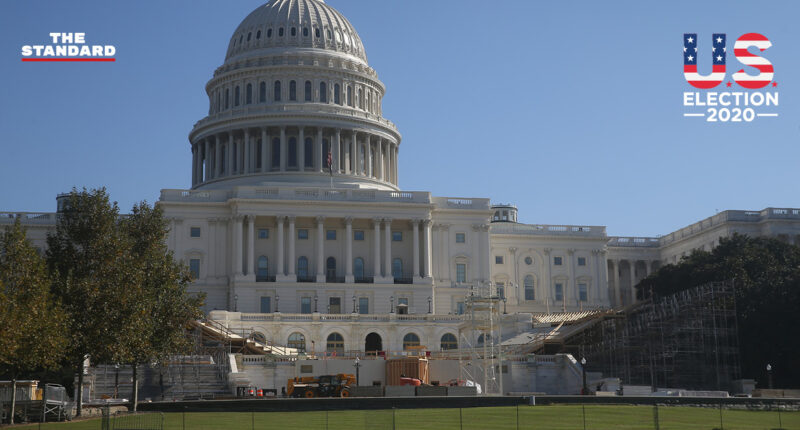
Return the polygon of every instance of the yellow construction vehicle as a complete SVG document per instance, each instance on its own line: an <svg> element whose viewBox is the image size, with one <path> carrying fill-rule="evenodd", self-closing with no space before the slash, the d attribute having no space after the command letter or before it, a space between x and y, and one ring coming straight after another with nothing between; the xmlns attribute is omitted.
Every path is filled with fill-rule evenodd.
<svg viewBox="0 0 800 430"><path fill-rule="evenodd" d="M306 377L289 379L287 383L287 395L291 397L302 397L306 398L325 397L350 397L350 387L356 385L356 380L355 375L349 374L337 374L335 375L324 375L317 377Z"/></svg>

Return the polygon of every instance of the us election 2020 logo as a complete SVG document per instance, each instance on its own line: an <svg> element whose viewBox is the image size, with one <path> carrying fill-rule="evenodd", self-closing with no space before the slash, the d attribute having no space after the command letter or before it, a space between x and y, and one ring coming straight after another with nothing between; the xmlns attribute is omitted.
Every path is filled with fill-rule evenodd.
<svg viewBox="0 0 800 430"><path fill-rule="evenodd" d="M709 43L698 44L698 33L685 33L683 37L684 76L687 82L695 90L683 92L684 117L703 118L709 122L751 122L756 119L777 117L779 104L778 83L775 79L775 66L762 54L773 45L768 38L758 33L748 33L741 36L734 42L733 53L736 61L748 69L741 68L727 77L727 38L725 33L714 33ZM702 74L698 71L698 62L705 71L707 63L711 65L710 73ZM723 91L716 90L721 84Z"/></svg>

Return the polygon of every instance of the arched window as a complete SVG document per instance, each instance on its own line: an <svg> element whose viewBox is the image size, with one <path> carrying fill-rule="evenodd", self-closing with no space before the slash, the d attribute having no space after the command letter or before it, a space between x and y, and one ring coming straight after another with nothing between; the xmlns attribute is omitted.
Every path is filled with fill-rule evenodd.
<svg viewBox="0 0 800 430"><path fill-rule="evenodd" d="M295 349L301 353L306 351L306 347L305 338L303 334L296 332L291 334L288 339L287 347Z"/></svg>
<svg viewBox="0 0 800 430"><path fill-rule="evenodd" d="M364 110L364 100L363 91L364 90L360 89L358 91L358 98L359 108L363 110Z"/></svg>
<svg viewBox="0 0 800 430"><path fill-rule="evenodd" d="M224 99L225 109L228 109L229 107L229 89L226 88L225 91L225 95Z"/></svg>
<svg viewBox="0 0 800 430"><path fill-rule="evenodd" d="M401 258L395 258L392 262L392 276L397 279L403 277L403 263Z"/></svg>
<svg viewBox="0 0 800 430"><path fill-rule="evenodd" d="M325 82L320 82L320 92L319 99L321 103L327 103L328 101L327 86Z"/></svg>
<svg viewBox="0 0 800 430"><path fill-rule="evenodd" d="M298 278L306 278L308 275L308 258L304 256L302 256L298 258L297 267L297 274Z"/></svg>
<svg viewBox="0 0 800 430"><path fill-rule="evenodd" d="M244 34L240 35L239 44L240 45L242 44L244 35L242 35Z"/></svg>
<svg viewBox="0 0 800 430"><path fill-rule="evenodd" d="M250 42L251 40L252 32L251 32L249 33L248 33L247 37L247 41Z"/></svg>
<svg viewBox="0 0 800 430"><path fill-rule="evenodd" d="M263 282L267 281L268 275L268 258L265 256L259 256L257 263L257 282Z"/></svg>
<svg viewBox="0 0 800 430"><path fill-rule="evenodd" d="M338 105L342 104L341 103L340 86L338 83L334 85L334 103Z"/></svg>
<svg viewBox="0 0 800 430"><path fill-rule="evenodd" d="M347 96L346 94L347 101L347 105L352 107L353 105L353 99L352 101L353 95L353 91L352 86L348 85L347 88Z"/></svg>
<svg viewBox="0 0 800 430"><path fill-rule="evenodd" d="M259 94L259 102L261 103L265 103L267 98L267 91L266 82L262 82L260 83Z"/></svg>
<svg viewBox="0 0 800 430"><path fill-rule="evenodd" d="M278 36L281 37L285 36L284 35L284 28L282 27L280 27L278 32Z"/></svg>
<svg viewBox="0 0 800 430"><path fill-rule="evenodd" d="M310 102L312 101L312 95L313 97L312 90L312 85L311 81L305 81L304 91L304 95L305 101Z"/></svg>
<svg viewBox="0 0 800 430"><path fill-rule="evenodd" d="M252 104L252 84L248 83L246 89L246 104Z"/></svg>
<svg viewBox="0 0 800 430"><path fill-rule="evenodd" d="M272 36L272 30L271 28L267 30L267 38L271 38Z"/></svg>
<svg viewBox="0 0 800 430"><path fill-rule="evenodd" d="M275 81L274 84L274 101L278 102L281 101L281 82L279 81Z"/></svg>
<svg viewBox="0 0 800 430"><path fill-rule="evenodd" d="M291 82L290 80L289 99L291 101L297 101L297 86L296 81L292 80Z"/></svg>
<svg viewBox="0 0 800 430"><path fill-rule="evenodd" d="M414 333L409 333L404 336L403 341L403 350L407 350L420 345L420 340L419 336Z"/></svg>
<svg viewBox="0 0 800 430"><path fill-rule="evenodd" d="M313 167L313 155L314 150L313 139L307 136L304 143L304 161L303 166L309 168Z"/></svg>
<svg viewBox="0 0 800 430"><path fill-rule="evenodd" d="M327 29L326 32L327 39L332 39L332 35L330 29Z"/></svg>
<svg viewBox="0 0 800 430"><path fill-rule="evenodd" d="M252 332L249 337L253 340L262 344L266 344L267 343L266 338L264 334L259 332Z"/></svg>
<svg viewBox="0 0 800 430"><path fill-rule="evenodd" d="M342 335L338 333L331 333L327 338L326 350L329 352L344 353L344 340Z"/></svg>
<svg viewBox="0 0 800 430"><path fill-rule="evenodd" d="M458 343L454 334L447 333L442 336L440 344L441 346L441 350L453 350L458 349Z"/></svg>
<svg viewBox="0 0 800 430"><path fill-rule="evenodd" d="M309 35L309 29L306 27L304 27L303 30L303 35L304 37L308 37Z"/></svg>
<svg viewBox="0 0 800 430"><path fill-rule="evenodd" d="M294 37L298 34L297 33L296 27L292 27L290 31L291 32L291 36Z"/></svg>
<svg viewBox="0 0 800 430"><path fill-rule="evenodd" d="M261 30L258 30L257 33L256 38L257 40L260 39L261 35Z"/></svg>
<svg viewBox="0 0 800 430"><path fill-rule="evenodd" d="M365 278L364 277L364 261L362 258L358 257L354 260L354 268L353 270L355 279L357 280Z"/></svg>
<svg viewBox="0 0 800 430"><path fill-rule="evenodd" d="M524 290L525 300L535 300L534 279L532 275L527 275L524 279Z"/></svg>
<svg viewBox="0 0 800 430"><path fill-rule="evenodd" d="M485 341L491 342L492 336L491 338L491 334L487 334L482 334L478 337L477 341L477 345L483 345Z"/></svg>
<svg viewBox="0 0 800 430"><path fill-rule="evenodd" d="M279 168L280 166L281 151L280 144L280 138L275 137L272 142L272 168Z"/></svg>
<svg viewBox="0 0 800 430"><path fill-rule="evenodd" d="M262 141L263 140L259 139L256 142L256 151L255 149L256 154L256 158L255 162L256 166L256 169L261 170L262 166L263 150L262 146Z"/></svg>
<svg viewBox="0 0 800 430"><path fill-rule="evenodd" d="M369 112L372 112L371 105L372 93L373 92L369 91L366 96L366 107Z"/></svg>
<svg viewBox="0 0 800 430"><path fill-rule="evenodd" d="M237 86L235 88L234 100L234 104L235 106L239 106L240 102L240 88L241 87Z"/></svg>
<svg viewBox="0 0 800 430"><path fill-rule="evenodd" d="M298 166L297 161L297 139L294 137L290 137L288 144L288 167L295 168Z"/></svg>
<svg viewBox="0 0 800 430"><path fill-rule="evenodd" d="M332 279L336 277L336 259L333 257L329 257L326 262L326 273L327 277Z"/></svg>
<svg viewBox="0 0 800 430"><path fill-rule="evenodd" d="M318 38L322 37L321 36L320 30L319 28L315 28L315 36Z"/></svg>

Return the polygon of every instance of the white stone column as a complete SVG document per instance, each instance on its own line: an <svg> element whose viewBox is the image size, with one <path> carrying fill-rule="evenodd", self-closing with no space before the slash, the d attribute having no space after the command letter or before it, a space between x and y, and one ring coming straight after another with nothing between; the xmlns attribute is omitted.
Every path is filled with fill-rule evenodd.
<svg viewBox="0 0 800 430"><path fill-rule="evenodd" d="M421 281L420 272L420 255L419 230L419 226L420 220L416 219L411 221L412 227L412 258L413 282Z"/></svg>
<svg viewBox="0 0 800 430"><path fill-rule="evenodd" d="M553 292L554 293L553 289L552 280L552 267L551 248L545 248L543 252L545 256L546 262L546 278L543 283L542 287L545 293L546 312L550 314L550 305L554 298L554 296L552 300L549 293Z"/></svg>
<svg viewBox="0 0 800 430"><path fill-rule="evenodd" d="M394 161L393 165L394 177L394 181L396 185L399 181L399 173L397 168L398 166L399 151L399 147L395 144L394 153Z"/></svg>
<svg viewBox="0 0 800 430"><path fill-rule="evenodd" d="M277 256L277 274L276 278L280 280L285 277L284 250L285 252L284 241L284 224L286 219L285 215L276 217L277 233L277 248L276 252Z"/></svg>
<svg viewBox="0 0 800 430"><path fill-rule="evenodd" d="M373 260L374 272L373 276L377 280L382 277L381 268L381 263L380 238L380 234L381 218L373 218L374 232L374 256Z"/></svg>
<svg viewBox="0 0 800 430"><path fill-rule="evenodd" d="M208 181L210 178L211 173L210 172L211 161L210 152L210 145L209 138L204 138L204 157L203 182Z"/></svg>
<svg viewBox="0 0 800 430"><path fill-rule="evenodd" d="M353 264L353 232L352 228L353 218L351 217L345 217L345 222L346 232L345 230L346 237L345 270L346 268L345 277L345 283L354 283Z"/></svg>
<svg viewBox="0 0 800 430"><path fill-rule="evenodd" d="M629 293L630 295L630 304L636 303L636 299L635 286L636 285L635 272L636 260L632 261L629 261L630 275L631 284Z"/></svg>
<svg viewBox="0 0 800 430"><path fill-rule="evenodd" d="M614 282L614 298L612 306L618 307L622 307L621 293L621 289L619 283L619 264L618 260L608 260L611 264L612 273L612 277Z"/></svg>
<svg viewBox="0 0 800 430"><path fill-rule="evenodd" d="M261 172L264 173L268 171L269 167L268 163L269 147L268 141L269 137L267 133L267 129L266 127L262 129L261 154Z"/></svg>
<svg viewBox="0 0 800 430"><path fill-rule="evenodd" d="M192 174L191 185L193 186L197 184L197 145L192 144Z"/></svg>
<svg viewBox="0 0 800 430"><path fill-rule="evenodd" d="M288 153L287 149L286 128L283 125L280 129L280 171L285 173L287 165L287 157Z"/></svg>
<svg viewBox="0 0 800 430"><path fill-rule="evenodd" d="M287 275L290 279L289 280L296 280L296 274L295 270L296 260L296 251L295 253L296 245L296 235L295 226L296 216L288 216L289 224L289 237Z"/></svg>
<svg viewBox="0 0 800 430"><path fill-rule="evenodd" d="M651 260L647 260L646 263L646 272L645 277L646 277L650 276L653 272L653 261Z"/></svg>
<svg viewBox="0 0 800 430"><path fill-rule="evenodd" d="M376 146L377 150L377 170L376 175L377 179L384 181L383 150L383 138L378 137Z"/></svg>
<svg viewBox="0 0 800 430"><path fill-rule="evenodd" d="M244 167L243 169L243 173L246 174L251 172L252 159L251 144L250 140L249 129L245 128L244 133L244 140L243 144L244 148L244 154L245 154L243 163Z"/></svg>
<svg viewBox="0 0 800 430"><path fill-rule="evenodd" d="M352 131L351 139L350 143L351 161L351 171L353 175L357 175L361 174L360 169L359 154L357 140L357 131Z"/></svg>
<svg viewBox="0 0 800 430"><path fill-rule="evenodd" d="M366 171L365 173L368 178L373 176L372 152L371 137L368 133L366 137L365 148L365 156L366 158L365 163Z"/></svg>
<svg viewBox="0 0 800 430"><path fill-rule="evenodd" d="M577 284L575 280L575 249L567 249L568 267L567 265L569 279L565 286L564 297L564 308L566 308L566 304L569 297L567 290L570 290L575 305L579 306L580 304L578 299Z"/></svg>
<svg viewBox="0 0 800 430"><path fill-rule="evenodd" d="M243 275L242 270L243 270L242 257L243 245L242 241L243 231L243 217L239 215L235 216L234 228L234 268L233 272L235 277L240 277Z"/></svg>
<svg viewBox="0 0 800 430"><path fill-rule="evenodd" d="M247 275L250 281L253 282L255 281L254 265L255 261L255 215L247 215L248 228L248 232L247 237L248 242L247 255Z"/></svg>
<svg viewBox="0 0 800 430"><path fill-rule="evenodd" d="M427 219L423 221L423 277L427 279L431 279L432 277L431 269L432 265L432 237L431 232L432 224L432 220Z"/></svg>
<svg viewBox="0 0 800 430"><path fill-rule="evenodd" d="M226 159L226 165L227 163L226 169L225 176L229 177L233 175L233 147L234 141L232 132L228 132L228 142L226 145L226 150L227 154Z"/></svg>
<svg viewBox="0 0 800 430"><path fill-rule="evenodd" d="M219 136L215 134L215 146L214 169L214 179L221 177L221 165L220 161L221 157L221 148Z"/></svg>
<svg viewBox="0 0 800 430"><path fill-rule="evenodd" d="M304 127L300 126L299 129L299 135L297 152L298 156L298 171L304 171L305 165L305 146Z"/></svg>
<svg viewBox="0 0 800 430"><path fill-rule="evenodd" d="M335 166L334 172L339 173L343 171L342 160L343 160L341 152L341 129L337 129L335 136L336 137L335 142L331 142L333 154L332 154Z"/></svg>
<svg viewBox="0 0 800 430"><path fill-rule="evenodd" d="M323 130L321 127L317 129L317 139L316 146L317 150L315 154L315 167L318 172L323 172L324 168L325 161L327 160L327 155L324 151L323 134Z"/></svg>
<svg viewBox="0 0 800 430"><path fill-rule="evenodd" d="M325 216L317 216L316 219L317 232L316 255L316 263L317 267L316 274L316 280L319 284L325 282L324 260L324 242L325 238L324 231L324 224Z"/></svg>
<svg viewBox="0 0 800 430"><path fill-rule="evenodd" d="M606 305L611 306L609 295L608 269L607 262L607 250L600 250L599 256L600 272L600 277L598 281L598 292L599 304L601 303Z"/></svg>
<svg viewBox="0 0 800 430"><path fill-rule="evenodd" d="M390 218L383 219L385 231L385 273L384 278L389 282L393 282L392 265L392 254L391 250L392 246L392 236L391 227L392 219Z"/></svg>

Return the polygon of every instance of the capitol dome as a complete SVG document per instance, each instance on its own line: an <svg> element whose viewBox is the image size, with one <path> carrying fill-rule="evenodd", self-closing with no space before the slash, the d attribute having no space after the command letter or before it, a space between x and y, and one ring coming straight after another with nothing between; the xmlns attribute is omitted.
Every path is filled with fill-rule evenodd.
<svg viewBox="0 0 800 430"><path fill-rule="evenodd" d="M229 189L235 186L288 186L300 188L331 187L398 191L398 159L401 137L395 125L382 116L382 100L386 90L376 73L368 64L363 44L353 26L337 11L320 0L272 0L249 13L233 33L224 62L214 73L206 88L209 104L208 115L196 123L189 136L192 152L192 189Z"/></svg>
<svg viewBox="0 0 800 430"><path fill-rule="evenodd" d="M337 11L320 0L275 0L261 6L249 14L238 27L231 38L226 57L226 61L246 56L261 55L265 52L278 50L302 48L322 49L354 57L367 64L367 58L360 37L347 19Z"/></svg>

